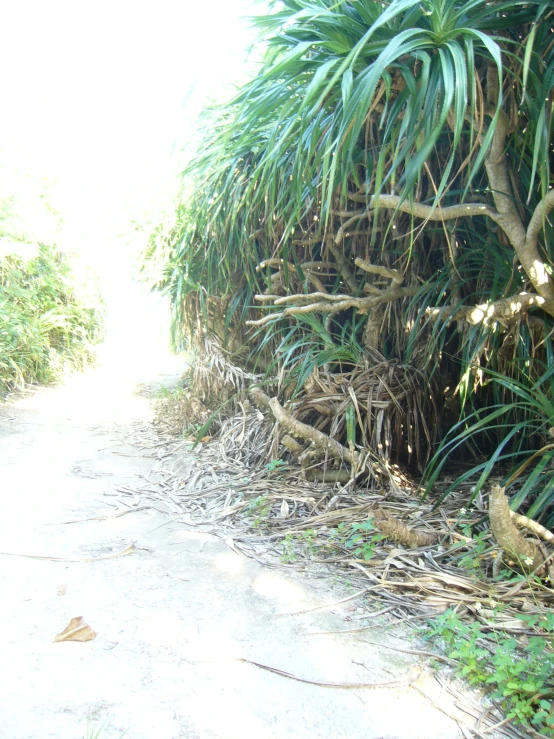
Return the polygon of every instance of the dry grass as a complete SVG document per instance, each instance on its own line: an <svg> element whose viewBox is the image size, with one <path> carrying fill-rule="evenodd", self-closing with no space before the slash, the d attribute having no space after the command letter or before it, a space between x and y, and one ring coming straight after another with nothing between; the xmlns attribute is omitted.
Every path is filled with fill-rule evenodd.
<svg viewBox="0 0 554 739"><path fill-rule="evenodd" d="M142 489L119 487L124 510L152 508L168 514L175 522L218 537L235 550L266 565L308 572L325 577L344 577L351 586L366 595L364 616L341 632L371 637L371 631L423 623L452 607L460 617L480 622L484 640L493 651L499 631L510 634L518 641L549 635L520 618L551 614L554 604L553 591L540 581L505 569L498 574L499 553L488 529L488 514L480 497L467 513L464 508L472 494L469 485L448 497L444 504L435 507L432 500L422 501L416 485L395 465L389 465L389 487L372 491L358 487L352 478L347 483L309 481L309 471L274 458L271 463L263 463L275 438L273 423L242 400L236 402L240 412L222 421L219 439L206 439L195 448L193 439L177 439L167 432L139 427L130 442L147 449L158 459L146 485ZM375 525L388 516L407 525L412 532L435 535L435 544L417 547L400 546ZM502 720L493 708L481 722L481 730ZM529 736L507 723L498 730L507 737ZM477 718L481 709L472 707Z"/></svg>
<svg viewBox="0 0 554 739"><path fill-rule="evenodd" d="M435 509L432 501L422 502L415 485L396 467L391 465L391 489L372 492L357 488L352 480L346 484L308 481L300 468L277 463L252 466L251 461L259 457L260 441L269 442L268 426L251 412L226 420L220 440L209 440L191 452L192 440L176 440L168 435L140 439L139 444L157 448L156 481L140 492L140 498L168 510L173 519L232 540L235 547L245 554L269 565L347 573L349 580L361 587L367 587L400 618L431 616L453 606L484 623L518 635L529 631L517 616L522 613L542 613L554 605L554 592L544 584L505 569L496 579L495 575L499 552L488 530L487 513L480 501L467 513L464 507L471 495L470 488L450 496L445 503ZM369 560L354 551L370 547L373 530L364 531L355 546L347 541L355 530L351 526L374 519L376 511L383 511L406 524L414 531L438 535L436 545L407 549L386 538L376 544ZM121 490L122 494L131 496L138 491Z"/></svg>

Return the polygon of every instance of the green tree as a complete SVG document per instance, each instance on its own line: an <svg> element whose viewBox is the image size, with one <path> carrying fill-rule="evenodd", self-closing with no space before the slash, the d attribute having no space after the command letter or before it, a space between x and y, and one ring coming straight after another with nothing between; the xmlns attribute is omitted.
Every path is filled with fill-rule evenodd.
<svg viewBox="0 0 554 739"><path fill-rule="evenodd" d="M230 102L206 112L201 143L186 172L183 201L172 230L152 234L152 252L166 256L166 270L160 285L172 295L176 339L194 334L198 322L214 331L234 354L235 362L285 377L299 399L294 413L346 443L377 447L382 454L417 463L422 470L442 432L463 414L508 403L506 415L464 436L465 447L480 433L480 451L500 449L495 459L515 459L546 442L549 418L503 444L508 427L527 418L508 383L488 382L486 371L532 387L552 359L551 331L554 317L553 230L548 217L554 206L551 172L554 86L554 9L548 0L393 0L389 4L363 0L285 0L271 4L272 12L256 19L265 47L262 65ZM320 392L342 396L321 415L312 401L315 380Z"/></svg>

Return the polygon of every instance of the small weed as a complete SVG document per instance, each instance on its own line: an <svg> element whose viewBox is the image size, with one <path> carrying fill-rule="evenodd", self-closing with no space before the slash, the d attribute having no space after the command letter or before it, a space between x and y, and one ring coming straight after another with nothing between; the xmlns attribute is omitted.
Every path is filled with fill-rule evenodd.
<svg viewBox="0 0 554 739"><path fill-rule="evenodd" d="M293 534L287 534L283 540L283 550L280 558L281 562L285 564L289 564L297 560L297 556L295 550L294 542L294 538Z"/></svg>
<svg viewBox="0 0 554 739"><path fill-rule="evenodd" d="M266 493L251 499L245 507L244 510L245 516L254 518L252 525L255 529L259 527L264 523L268 516L270 511L270 502L268 499L268 494Z"/></svg>
<svg viewBox="0 0 554 739"><path fill-rule="evenodd" d="M302 532L301 535L302 540L307 552L308 556L313 557L316 552L316 541L317 535L315 529L309 529Z"/></svg>
<svg viewBox="0 0 554 739"><path fill-rule="evenodd" d="M309 529L296 534L288 533L283 540L283 550L281 556L281 562L286 563L290 563L296 561L300 555L304 556L308 558L312 558L316 555L318 550L317 535L315 529Z"/></svg>
<svg viewBox="0 0 554 739"><path fill-rule="evenodd" d="M491 541L491 536L489 531L483 531L473 535L471 527L467 525L460 526L462 533L471 540L470 547L470 551L460 559L459 563L460 567L473 571L480 571L482 568L481 564L483 555L490 549L492 550Z"/></svg>
<svg viewBox="0 0 554 739"><path fill-rule="evenodd" d="M496 634L496 643L490 648L479 623L464 621L450 608L431 623L431 629L425 638L439 640L446 649L448 656L458 662L457 672L473 685L484 688L506 713L506 717L524 725L532 725L542 736L554 738L554 701L549 700L554 693L554 652L551 638L546 636L528 637L524 644L502 632ZM554 631L554 613L545 616L521 614L520 619L530 627L540 626L550 636Z"/></svg>
<svg viewBox="0 0 554 739"><path fill-rule="evenodd" d="M288 465L284 460L280 459L273 459L265 465L266 470L267 469L270 474L274 472L279 469L286 468Z"/></svg>
<svg viewBox="0 0 554 739"><path fill-rule="evenodd" d="M343 522L339 524L337 528L331 533L331 541L336 542L340 546L352 551L353 556L369 561L374 555L376 546L384 537L376 528L372 519L368 519L367 521L354 523L349 525Z"/></svg>

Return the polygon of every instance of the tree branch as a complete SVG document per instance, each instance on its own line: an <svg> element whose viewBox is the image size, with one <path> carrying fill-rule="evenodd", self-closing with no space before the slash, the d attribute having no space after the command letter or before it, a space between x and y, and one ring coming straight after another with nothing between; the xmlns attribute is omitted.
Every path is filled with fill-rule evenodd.
<svg viewBox="0 0 554 739"><path fill-rule="evenodd" d="M256 268L257 273L267 267L272 267L280 269L284 268L285 262L282 258L271 258L261 262ZM289 271L297 272L297 266L287 261L287 267Z"/></svg>
<svg viewBox="0 0 554 739"><path fill-rule="evenodd" d="M522 313L534 306L542 307L546 301L541 296L530 293L522 293L496 301L473 306L464 306L455 310L448 306L437 308L428 308L427 311L432 318L437 318L444 312L451 311L448 323L461 320L473 325L481 323L488 325L494 322L498 322L504 325L519 319Z"/></svg>
<svg viewBox="0 0 554 739"><path fill-rule="evenodd" d="M368 215L377 207L397 210L425 220L436 221L446 221L458 218L482 215L487 216L499 223L500 215L486 203L463 203L450 206L431 206L416 202L412 203L407 200L402 201L400 196L383 194L377 197L372 196L365 211L353 211L356 221Z"/></svg>
<svg viewBox="0 0 554 739"><path fill-rule="evenodd" d="M513 521L519 526L527 529L546 541L550 542L554 542L554 534L549 530L534 520L510 510L510 515Z"/></svg>
<svg viewBox="0 0 554 739"><path fill-rule="evenodd" d="M538 204L529 223L526 235L526 244L535 246L536 247L539 234L549 214L554 208L554 189L551 189L542 201Z"/></svg>
<svg viewBox="0 0 554 739"><path fill-rule="evenodd" d="M349 288L355 294L358 290L358 285L353 273L349 266L347 261L340 246L342 239L342 235L339 240L340 228L335 239L331 236L326 238L326 246L331 252L338 266L339 271Z"/></svg>
<svg viewBox="0 0 554 739"><path fill-rule="evenodd" d="M505 153L505 144L509 126L509 119L505 112L501 110L495 128L490 149L485 159L485 166L498 216L496 220L510 241L522 266L538 294L545 300L544 310L554 317L554 285L545 267L544 261L539 252L537 243L544 216L554 207L554 195L550 192L535 210L526 234L524 226L515 206L510 181L510 175ZM487 109L487 114L494 116L494 109Z"/></svg>
<svg viewBox="0 0 554 739"><path fill-rule="evenodd" d="M371 264L365 260L357 257L355 261L356 266L369 273L378 274L392 280L392 285L400 286L404 280L404 276L399 270Z"/></svg>
<svg viewBox="0 0 554 739"><path fill-rule="evenodd" d="M351 295L339 294L331 294L320 292L314 292L316 293L304 294L298 294L286 296L279 296L275 301L274 305L280 305L288 303L313 303L314 300L322 299L331 302L338 302L351 299Z"/></svg>
<svg viewBox="0 0 554 739"><path fill-rule="evenodd" d="M319 452L320 456L329 456L334 459L343 460L357 468L361 463L362 459L358 453L349 449L330 437L311 426L303 423L292 417L280 404L277 398L270 398L258 388L250 388L249 393L256 405L270 409L278 423L291 434L308 442Z"/></svg>
<svg viewBox="0 0 554 739"><path fill-rule="evenodd" d="M384 303L415 295L420 288L415 287L393 287L380 293L381 294L367 297L354 297L347 295L330 295L322 293L316 293L305 295L283 296L274 301L274 305L282 305L291 301L296 303L315 298L320 300L302 305L293 305L287 308L281 313L280 317L318 312L332 314L354 307L358 312L365 313ZM260 319L245 322L247 325L259 327L264 325L275 319L276 314L270 314Z"/></svg>
<svg viewBox="0 0 554 739"><path fill-rule="evenodd" d="M354 474L358 474L366 469L370 469L374 475L380 474L390 477L385 463L369 450L358 452L344 446L334 439L313 427L294 418L282 407L276 397L270 398L257 387L251 387L248 392L253 402L259 407L271 410L274 417L278 424L290 434L301 439L309 444L313 452L321 457L330 457L337 460L346 462L353 466Z"/></svg>

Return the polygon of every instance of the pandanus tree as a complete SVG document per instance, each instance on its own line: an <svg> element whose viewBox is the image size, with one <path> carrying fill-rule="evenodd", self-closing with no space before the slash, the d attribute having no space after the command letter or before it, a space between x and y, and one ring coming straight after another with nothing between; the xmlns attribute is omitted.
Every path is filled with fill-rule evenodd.
<svg viewBox="0 0 554 739"><path fill-rule="evenodd" d="M554 316L553 229L548 217L554 208L551 168L554 90L554 9L548 0L391 0L284 0L271 4L271 13L257 18L263 49L262 61L252 77L229 102L205 113L199 147L185 172L183 196L172 231L152 234L153 249L167 259L161 285L171 293L177 339L194 334L198 326L219 336L235 364L274 379L290 417L354 452L364 449L420 467L433 480L451 451L462 448L476 459L471 469L483 483L496 461L514 462L547 444L554 409L551 336ZM518 498L536 503L536 488L548 471L548 448ZM548 512L552 496L545 495L538 509Z"/></svg>

